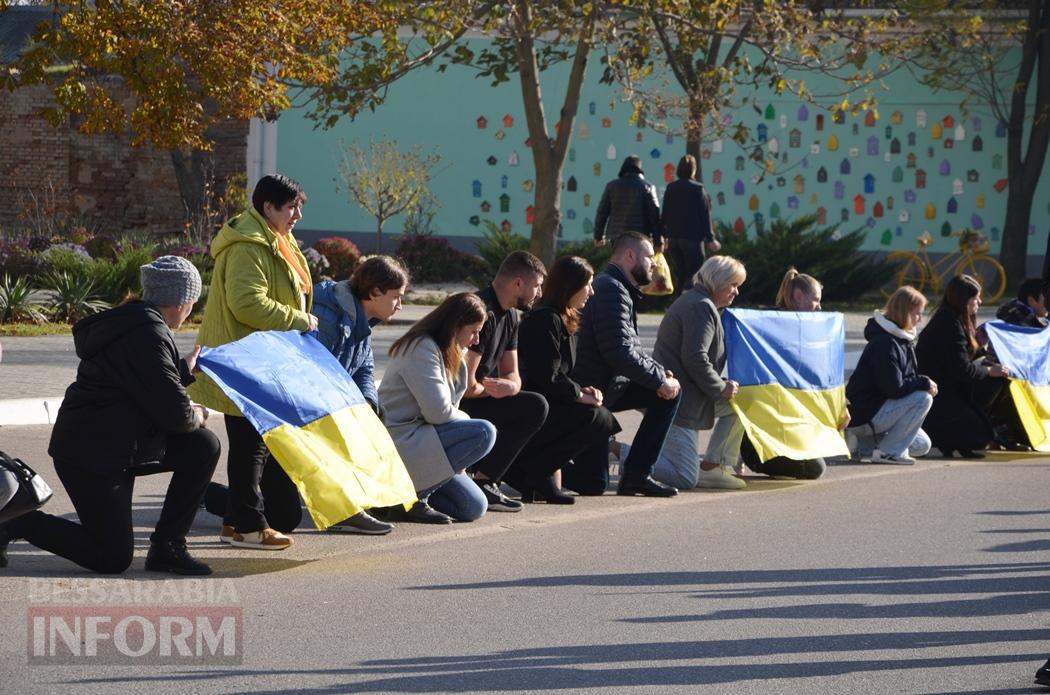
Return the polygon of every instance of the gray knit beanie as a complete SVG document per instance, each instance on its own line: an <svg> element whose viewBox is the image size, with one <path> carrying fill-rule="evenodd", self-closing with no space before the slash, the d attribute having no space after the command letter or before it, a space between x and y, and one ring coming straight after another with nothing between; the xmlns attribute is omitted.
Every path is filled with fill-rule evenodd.
<svg viewBox="0 0 1050 695"><path fill-rule="evenodd" d="M202 285L201 277L197 269L189 260L178 256L167 255L158 258L151 263L140 267L143 300L158 306L176 306L189 302L195 302L200 296Z"/></svg>

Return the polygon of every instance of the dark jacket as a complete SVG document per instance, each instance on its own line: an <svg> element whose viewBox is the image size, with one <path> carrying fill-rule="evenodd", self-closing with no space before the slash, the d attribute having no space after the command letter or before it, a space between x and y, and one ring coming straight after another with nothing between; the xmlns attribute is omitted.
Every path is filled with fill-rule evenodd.
<svg viewBox="0 0 1050 695"><path fill-rule="evenodd" d="M578 336L577 361L571 375L577 383L594 386L603 392L605 405L611 407L631 382L652 390L659 390L665 379L665 368L643 352L637 329L636 303L642 296L640 290L630 282L618 266L611 264L604 271L596 276L593 283L594 295L583 308Z"/></svg>
<svg viewBox="0 0 1050 695"><path fill-rule="evenodd" d="M851 425L868 424L887 400L902 398L916 391L928 391L930 387L930 378L919 374L913 340L901 329L884 317L870 318L863 332L867 343L846 387L846 395L850 405Z"/></svg>
<svg viewBox="0 0 1050 695"><path fill-rule="evenodd" d="M661 213L661 225L664 237L708 243L714 239L711 225L710 198L701 182L688 178L679 178L666 186Z"/></svg>
<svg viewBox="0 0 1050 695"><path fill-rule="evenodd" d="M518 342L519 367L523 384L523 389L541 394L548 402L575 403L582 393L581 388L570 376L576 357L577 336L569 334L561 317L553 307L540 305L524 317L519 327Z"/></svg>
<svg viewBox="0 0 1050 695"><path fill-rule="evenodd" d="M346 282L337 283L327 280L315 284L312 313L318 318L318 339L339 361L358 387L365 398L376 408L379 403L374 377L374 356L371 343L372 327L359 300L355 297Z"/></svg>
<svg viewBox="0 0 1050 695"><path fill-rule="evenodd" d="M1014 325L1041 328L1047 327L1047 320L1038 316L1032 308L1025 302L1018 299L1014 299L999 307L995 316L1001 320Z"/></svg>
<svg viewBox="0 0 1050 695"><path fill-rule="evenodd" d="M183 387L194 381L178 352L173 336L156 307L145 302L132 302L83 319L73 327L74 347L80 360L76 380L67 389L53 429L48 452L53 458L105 469L124 469L135 463L162 459L166 434L187 433L198 429L200 422Z"/></svg>
<svg viewBox="0 0 1050 695"><path fill-rule="evenodd" d="M918 370L937 384L938 392L935 402L939 399L958 398L969 401L972 397L974 384L989 377L987 368L978 364L969 354L966 335L962 322L951 310L937 309L919 336L916 348Z"/></svg>
<svg viewBox="0 0 1050 695"><path fill-rule="evenodd" d="M627 231L637 231L649 236L655 245L662 243L659 217L660 213L655 186L645 180L641 173L628 172L607 184L605 188L597 209L594 230L595 240L612 239Z"/></svg>

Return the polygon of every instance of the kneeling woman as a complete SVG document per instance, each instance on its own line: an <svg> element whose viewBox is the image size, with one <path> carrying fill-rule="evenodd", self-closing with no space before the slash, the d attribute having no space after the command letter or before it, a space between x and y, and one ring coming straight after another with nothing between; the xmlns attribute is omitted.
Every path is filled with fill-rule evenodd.
<svg viewBox="0 0 1050 695"><path fill-rule="evenodd" d="M720 377L726 363L725 338L718 312L732 303L746 277L744 265L730 256L714 256L706 261L694 276L692 289L685 292L671 305L660 324L653 354L654 359L676 375L682 386L682 400L653 472L654 479L679 489L689 489L696 487L738 489L746 487L745 482L731 473L737 463L744 429L728 403L738 391L738 384ZM715 425L706 454L700 459L698 430L710 428Z"/></svg>
<svg viewBox="0 0 1050 695"><path fill-rule="evenodd" d="M995 437L989 414L1005 392L1007 369L999 364L985 364L976 339L976 316L980 301L981 286L976 279L967 275L958 275L947 283L942 301L919 336L916 351L919 370L937 382L938 390L924 424L934 446L947 458L957 449L964 458L982 458L981 452Z"/></svg>
<svg viewBox="0 0 1050 695"><path fill-rule="evenodd" d="M191 575L210 575L210 568L188 554L185 540L221 452L218 438L204 427L208 410L192 404L183 386L191 383L199 349L181 361L172 332L183 323L199 296L202 282L196 268L184 258L166 255L141 268L142 301L134 301L84 319L73 327L74 346L80 360L76 381L67 388L48 446L58 475L77 512L80 524L38 511L15 518L0 529L0 566L6 565L5 549L10 538L19 538L99 573L121 573L131 565L134 549L132 495L136 475L171 471L171 478L146 560L145 569Z"/></svg>
<svg viewBox="0 0 1050 695"><path fill-rule="evenodd" d="M467 367L463 357L465 349L476 343L487 314L483 301L473 293L460 293L451 296L416 324L390 346L390 359L379 389L379 398L384 407L386 424L402 459L413 481L419 500L407 513L397 507L390 511L392 519L428 523L477 520L488 510L484 493L464 471L488 453L495 442L496 430L489 421L471 418L458 407L467 385Z"/></svg>
<svg viewBox="0 0 1050 695"><path fill-rule="evenodd" d="M921 321L926 304L926 298L911 286L903 286L893 293L882 311L876 311L865 327L864 336L868 342L846 387L846 393L853 418L849 432L857 438L858 453L871 452L872 463L889 463L912 464L915 457L925 455L930 449L930 440L921 427L937 393L937 385L928 377L918 373L914 346L917 326Z"/></svg>
<svg viewBox="0 0 1050 695"><path fill-rule="evenodd" d="M504 480L521 492L523 502L542 501L555 504L573 504L576 498L561 491L555 481L554 473L570 464L570 459L596 444L604 442L621 429L612 412L602 406L603 394L595 386L577 384L569 375L575 363L577 330L581 310L593 293L592 285L593 269L584 258L565 255L554 262L544 284L541 302L519 325L519 343L520 367L524 389L541 394L547 401L549 408L548 416L542 427L528 442L506 475Z"/></svg>

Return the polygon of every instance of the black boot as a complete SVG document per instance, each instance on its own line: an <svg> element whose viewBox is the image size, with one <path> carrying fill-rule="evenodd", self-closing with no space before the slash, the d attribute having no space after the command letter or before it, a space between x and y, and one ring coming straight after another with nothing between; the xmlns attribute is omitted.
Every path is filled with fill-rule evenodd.
<svg viewBox="0 0 1050 695"><path fill-rule="evenodd" d="M189 554L184 540L176 541L152 541L145 563L145 570L152 571L170 572L182 575L201 576L209 575L213 572L208 565L195 559Z"/></svg>
<svg viewBox="0 0 1050 695"><path fill-rule="evenodd" d="M1042 667L1038 669L1035 675L1035 683L1046 686L1050 686L1050 659Z"/></svg>

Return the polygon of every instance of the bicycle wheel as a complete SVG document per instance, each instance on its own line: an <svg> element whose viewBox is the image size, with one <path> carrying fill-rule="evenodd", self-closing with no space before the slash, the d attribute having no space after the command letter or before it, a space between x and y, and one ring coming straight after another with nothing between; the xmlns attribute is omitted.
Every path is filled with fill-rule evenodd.
<svg viewBox="0 0 1050 695"><path fill-rule="evenodd" d="M928 271L925 263L919 255L913 252L902 251L888 253L887 262L899 264L899 268L895 276L896 283L894 289L907 285L911 285L920 292L922 292L928 279ZM882 293L887 297L892 293L884 288Z"/></svg>
<svg viewBox="0 0 1050 695"><path fill-rule="evenodd" d="M959 262L955 270L957 274L968 274L978 279L982 287L982 302L989 303L997 302L1003 295L1006 289L1006 274L1004 269L998 261L986 255L976 255L965 258Z"/></svg>

